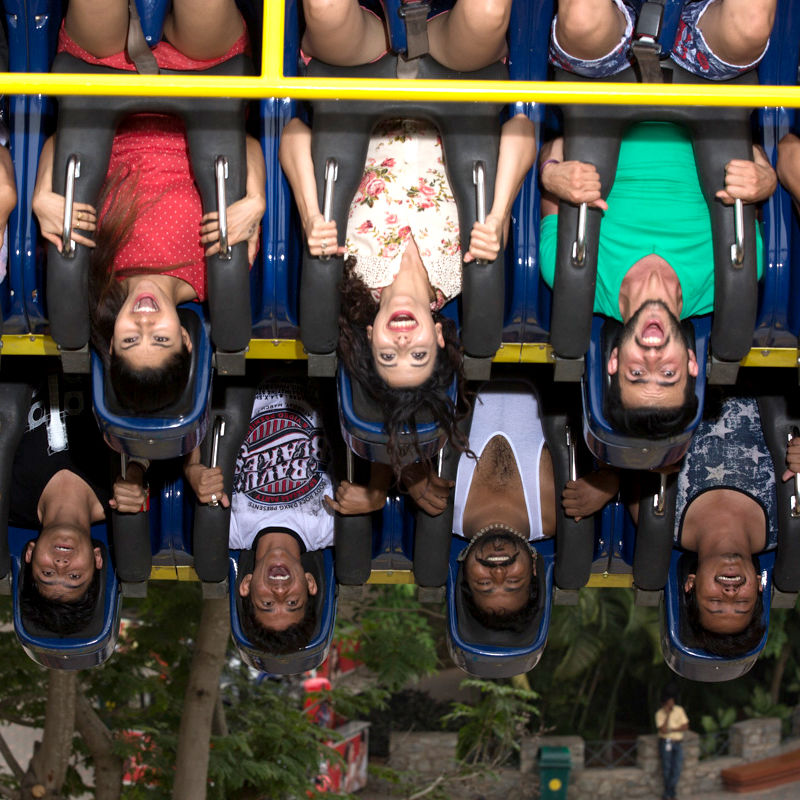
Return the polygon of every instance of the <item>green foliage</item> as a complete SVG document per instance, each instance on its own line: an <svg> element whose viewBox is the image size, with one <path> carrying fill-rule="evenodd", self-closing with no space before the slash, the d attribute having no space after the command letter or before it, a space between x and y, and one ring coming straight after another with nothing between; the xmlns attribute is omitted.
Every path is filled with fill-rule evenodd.
<svg viewBox="0 0 800 800"><path fill-rule="evenodd" d="M753 693L749 704L745 705L744 712L746 717L755 718L774 717L784 720L788 719L792 713L792 709L781 703L774 703L769 691L762 686L757 685L753 687Z"/></svg>
<svg viewBox="0 0 800 800"><path fill-rule="evenodd" d="M411 585L387 585L374 587L355 612L351 621L338 625L337 634L350 644L351 655L357 647L357 656L376 676L378 683L390 692L396 691L413 679L434 672L437 664L435 640L428 618L416 597L416 587Z"/></svg>
<svg viewBox="0 0 800 800"><path fill-rule="evenodd" d="M522 734L533 717L540 714L535 702L539 696L536 692L496 682L470 678L461 682L460 689L480 690L481 699L473 704L454 703L452 712L444 718L443 722L458 720L462 723L458 733L457 756L461 761L471 764L481 763L499 766L505 763L512 754L519 751Z"/></svg>

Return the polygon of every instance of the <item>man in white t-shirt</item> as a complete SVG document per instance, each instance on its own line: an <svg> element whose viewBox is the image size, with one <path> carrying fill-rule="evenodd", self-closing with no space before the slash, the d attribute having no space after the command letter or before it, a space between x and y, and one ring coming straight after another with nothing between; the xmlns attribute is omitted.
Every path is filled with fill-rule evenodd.
<svg viewBox="0 0 800 800"><path fill-rule="evenodd" d="M322 500L333 492L328 468L329 449L312 391L305 383L275 382L261 387L256 393L248 433L237 456L229 540L231 549L254 550L254 569L242 577L238 587L242 602L241 625L250 642L269 652L292 652L307 645L316 625L314 598L320 588L312 574L304 569L301 558L304 553L325 548L333 543L334 516ZM194 451L186 468L186 475L200 502L209 502L215 494L226 507L230 503L223 491L221 468L211 469L199 464L199 451Z"/></svg>
<svg viewBox="0 0 800 800"><path fill-rule="evenodd" d="M278 379L259 388L255 396L248 432L237 456L232 503L225 494L221 467L211 469L201 464L199 448L190 454L184 472L200 503L208 503L217 498L224 507L232 506L229 540L230 549L253 550L254 570L242 576L238 586L242 610L240 621L247 639L267 653L293 652L307 646L316 625L314 598L321 589L312 573L303 568L302 555L333 545L334 511L345 514L367 513L382 507L388 482L386 470L373 470L373 480L380 481L367 487L341 482L334 495L330 472L330 453L315 392L310 384Z"/></svg>

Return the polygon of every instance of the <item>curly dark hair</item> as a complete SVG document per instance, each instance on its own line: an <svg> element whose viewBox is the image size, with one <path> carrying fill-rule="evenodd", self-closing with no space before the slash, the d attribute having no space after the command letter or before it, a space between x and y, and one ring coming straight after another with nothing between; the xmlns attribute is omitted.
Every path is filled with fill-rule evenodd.
<svg viewBox="0 0 800 800"><path fill-rule="evenodd" d="M100 583L102 570L96 568L84 596L73 602L67 602L50 599L39 593L33 574L32 564L23 560L21 578L20 609L23 623L61 635L68 636L85 630L92 620L100 593Z"/></svg>
<svg viewBox="0 0 800 800"><path fill-rule="evenodd" d="M465 609L483 627L500 631L509 631L513 633L520 634L531 631L531 625L539 611L538 598L538 584L536 576L532 576L529 588L529 595L524 605L516 611L508 614L500 614L483 610L477 604L472 590L464 576L461 583L462 596Z"/></svg>
<svg viewBox="0 0 800 800"><path fill-rule="evenodd" d="M681 586L681 606L684 612L682 616L685 622L686 644L723 658L734 658L753 651L760 644L766 629L763 619L763 593L758 591L752 615L746 627L738 633L715 633L704 628L700 622L700 612L695 589L685 592ZM688 565L687 572L696 569L697 558L693 560L694 566ZM758 571L758 563L754 557L754 562Z"/></svg>
<svg viewBox="0 0 800 800"><path fill-rule="evenodd" d="M434 312L434 322L441 323L445 346L438 348L433 372L427 380L417 387L397 388L389 386L377 373L366 327L372 324L379 308L370 290L354 272L356 261L352 256L345 263L344 277L340 287L341 305L339 328L338 354L350 374L351 379L357 382L368 397L382 408L384 428L389 437L387 448L395 474L399 477L403 464L401 457L400 436L407 430L412 432L417 459L424 460L416 435L417 420L424 415L430 415L445 433L450 444L460 452L468 451L468 439L457 427L459 421L466 417L470 408L465 389L462 352L455 322ZM454 377L457 382L457 403L451 400L449 393Z"/></svg>
<svg viewBox="0 0 800 800"><path fill-rule="evenodd" d="M133 232L136 219L143 207L137 196L138 174L124 169L108 178L98 203L98 208L104 208L106 203L110 204L96 233L96 245L91 252L89 274L89 292L92 345L100 356L108 373L118 401L126 410L142 413L151 413L163 409L177 401L187 384L190 372L191 355L185 343L177 353L159 368L135 370L116 354L110 352L115 322L127 296L120 279L136 275L170 271L179 265L168 265L159 270L136 267L114 271L113 265L118 253L129 240Z"/></svg>
<svg viewBox="0 0 800 800"><path fill-rule="evenodd" d="M271 630L260 625L255 618L254 607L249 595L241 596L241 606L240 623L243 631L249 642L265 653L283 654L295 652L304 649L309 643L316 627L317 617L314 597L309 596L306 605L305 614L301 620L283 630Z"/></svg>

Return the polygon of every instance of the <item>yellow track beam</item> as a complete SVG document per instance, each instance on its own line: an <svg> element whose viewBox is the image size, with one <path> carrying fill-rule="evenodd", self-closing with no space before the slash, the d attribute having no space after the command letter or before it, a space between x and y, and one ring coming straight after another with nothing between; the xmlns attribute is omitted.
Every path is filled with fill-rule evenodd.
<svg viewBox="0 0 800 800"><path fill-rule="evenodd" d="M743 107L779 106L800 107L800 87L772 86L736 86L673 84L655 85L624 83L595 83L539 81L417 80L339 79L253 76L136 75L21 73L0 73L0 91L7 94L28 95L32 94L63 95L212 97L237 97L252 99L271 97L318 98L360 100L370 99L451 102L476 101L510 103L521 101L556 103L590 103L600 105L653 105Z"/></svg>
<svg viewBox="0 0 800 800"><path fill-rule="evenodd" d="M55 343L49 335L35 334L7 334L2 337L1 354L5 356L58 356L59 351ZM253 360L302 360L307 358L301 341L292 339L251 339L246 357ZM544 364L553 362L552 347L546 343L503 343L492 360L498 363ZM752 348L741 364L745 367L800 367L798 348Z"/></svg>
<svg viewBox="0 0 800 800"><path fill-rule="evenodd" d="M633 585L633 576L629 574L596 573L591 575L585 587L592 588L631 588Z"/></svg>

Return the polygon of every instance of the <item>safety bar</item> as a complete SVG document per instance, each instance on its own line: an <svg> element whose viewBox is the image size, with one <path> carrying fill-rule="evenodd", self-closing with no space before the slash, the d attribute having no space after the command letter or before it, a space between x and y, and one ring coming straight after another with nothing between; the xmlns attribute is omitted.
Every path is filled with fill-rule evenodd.
<svg viewBox="0 0 800 800"><path fill-rule="evenodd" d="M211 453L210 458L210 466L212 469L218 467L218 456L220 440L225 434L225 428L226 426L224 417L217 417L214 424ZM219 501L213 493L212 498L208 505L212 507L219 507Z"/></svg>
<svg viewBox="0 0 800 800"><path fill-rule="evenodd" d="M735 86L708 84L652 84L552 81L410 80L348 79L288 77L278 74L257 76L130 75L83 74L61 73L0 73L0 93L22 95L45 94L52 96L66 95L184 97L237 97L249 99L276 98L361 100L370 99L446 102L497 102L507 104L522 102L610 105L748 107L800 107L800 87L759 85Z"/></svg>
<svg viewBox="0 0 800 800"><path fill-rule="evenodd" d="M326 162L324 175L325 179L323 201L323 216L326 222L333 220L333 207L335 184L338 177L338 163L336 159L332 158L328 158ZM320 257L322 261L327 261L331 259L331 254L323 253ZM338 248L338 240L334 245Z"/></svg>
<svg viewBox="0 0 800 800"><path fill-rule="evenodd" d="M740 198L736 198L734 207L735 242L731 246L731 259L732 265L736 268L742 268L744 257L744 232L743 209L743 202Z"/></svg>
<svg viewBox="0 0 800 800"><path fill-rule="evenodd" d="M795 473L794 478L794 492L790 500L791 508L791 516L794 518L800 517L800 473ZM792 441L794 437L800 435L800 430L795 426L787 437L788 444Z"/></svg>
<svg viewBox="0 0 800 800"><path fill-rule="evenodd" d="M565 429L566 442L568 450L569 468L569 481L577 481L578 477L577 462L577 453L576 442L572 434L571 428L567 425Z"/></svg>
<svg viewBox="0 0 800 800"><path fill-rule="evenodd" d="M473 183L475 187L476 213L476 218L478 222L485 223L486 215L485 162L476 160L473 164ZM485 259L477 259L477 264L483 264L487 263Z"/></svg>
<svg viewBox="0 0 800 800"><path fill-rule="evenodd" d="M665 506L666 490L667 474L662 472L660 476L660 484L658 493L653 498L653 513L659 517L663 517L665 513Z"/></svg>
<svg viewBox="0 0 800 800"><path fill-rule="evenodd" d="M584 202L579 205L579 213L577 225L576 239L573 243L571 254L571 260L576 267L580 267L584 265L586 252L586 228L588 204Z"/></svg>
<svg viewBox="0 0 800 800"><path fill-rule="evenodd" d="M80 177L80 158L73 153L68 160L66 174L65 200L62 233L62 245L61 254L66 258L72 258L75 254L75 243L71 236L73 225L73 206L74 200L75 180Z"/></svg>
<svg viewBox="0 0 800 800"><path fill-rule="evenodd" d="M222 257L229 260L231 257L231 252L228 241L227 208L227 204L226 181L228 177L228 160L224 155L218 155L215 160L216 200L218 214L219 232L219 252Z"/></svg>

